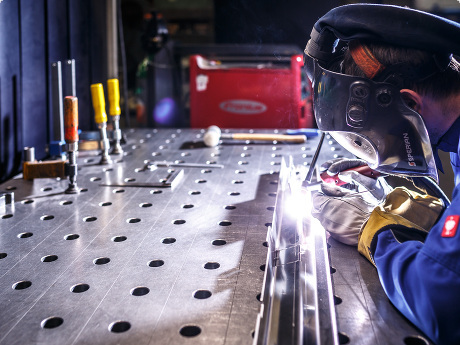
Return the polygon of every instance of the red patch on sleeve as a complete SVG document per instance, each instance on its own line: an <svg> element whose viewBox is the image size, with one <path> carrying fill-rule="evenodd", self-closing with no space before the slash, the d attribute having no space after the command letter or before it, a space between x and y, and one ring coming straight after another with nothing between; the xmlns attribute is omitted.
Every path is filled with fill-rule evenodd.
<svg viewBox="0 0 460 345"><path fill-rule="evenodd" d="M458 215L451 215L453 216L448 216L445 221L443 229L441 235L443 237L454 237L457 231L458 226L460 218L460 216Z"/></svg>

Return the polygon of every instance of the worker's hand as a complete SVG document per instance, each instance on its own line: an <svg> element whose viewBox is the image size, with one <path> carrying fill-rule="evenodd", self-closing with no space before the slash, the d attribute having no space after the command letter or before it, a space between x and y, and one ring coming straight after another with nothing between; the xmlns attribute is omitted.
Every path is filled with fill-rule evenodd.
<svg viewBox="0 0 460 345"><path fill-rule="evenodd" d="M359 233L363 224L368 218L373 209L383 200L391 188L386 182L382 176L377 179L368 177L349 169L364 165L364 161L357 159L342 159L344 158L327 161L321 167L322 172L327 171L330 176L338 174L340 179L347 183L341 187L336 186L335 184L323 183L321 187L321 191L313 194L312 199L313 204L312 215L319 220L325 229L330 233L332 237L341 242L350 245L357 245Z"/></svg>
<svg viewBox="0 0 460 345"><path fill-rule="evenodd" d="M338 178L344 182L353 186L357 189L358 192L365 192L362 197L370 203L375 203L375 199L379 202L383 201L388 193L393 189L389 186L384 177L374 178L368 177L352 170L355 168L362 166L367 165L365 161L358 159L337 158L337 159L327 161L321 165L320 170L322 172L326 172L330 177L338 174ZM343 186L347 188L351 186Z"/></svg>
<svg viewBox="0 0 460 345"><path fill-rule="evenodd" d="M373 258L375 252L377 235L382 231L391 230L394 237L398 242L403 242L409 240L417 240L423 242L429 231L442 213L444 207L443 203L440 199L427 195L423 195L414 191L409 190L404 187L397 187L387 196L385 202L377 206L370 215L368 220L363 224L363 228L359 236L358 251L366 257L369 261L375 265Z"/></svg>

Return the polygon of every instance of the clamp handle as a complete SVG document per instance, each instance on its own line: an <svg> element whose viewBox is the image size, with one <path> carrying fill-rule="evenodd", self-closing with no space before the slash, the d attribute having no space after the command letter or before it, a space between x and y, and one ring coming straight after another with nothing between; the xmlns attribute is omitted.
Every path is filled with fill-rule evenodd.
<svg viewBox="0 0 460 345"><path fill-rule="evenodd" d="M121 109L119 104L120 100L119 81L119 80L115 78L113 79L108 79L107 84L108 90L109 110L109 114L112 116L116 116L121 114Z"/></svg>
<svg viewBox="0 0 460 345"><path fill-rule="evenodd" d="M98 124L106 123L107 121L107 116L105 108L105 100L104 95L103 86L101 83L99 83L91 85L91 89L92 101L95 114L95 122Z"/></svg>
<svg viewBox="0 0 460 345"><path fill-rule="evenodd" d="M65 139L66 143L71 144L69 143L74 143L79 141L78 128L78 98L74 96L66 96L64 99L64 119Z"/></svg>

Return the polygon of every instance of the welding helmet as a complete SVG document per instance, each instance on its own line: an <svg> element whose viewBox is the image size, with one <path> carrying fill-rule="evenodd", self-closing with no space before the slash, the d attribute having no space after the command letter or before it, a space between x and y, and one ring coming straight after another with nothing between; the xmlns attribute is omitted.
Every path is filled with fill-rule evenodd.
<svg viewBox="0 0 460 345"><path fill-rule="evenodd" d="M313 87L313 102L316 121L319 129L327 132L346 149L360 158L366 160L370 167L383 173L414 176L429 176L438 181L436 165L428 133L422 117L405 103L400 92L407 81L419 81L447 68L453 53L460 53L460 24L423 12L395 6L368 4L355 4L343 6L333 9L315 23L308 43L305 49L305 68ZM380 43L434 52L432 61L421 66L412 66L408 63L401 63L390 66L383 66L372 54L364 42ZM338 62L343 60L344 49L349 49L353 59L367 77L352 76L333 71L337 69Z"/></svg>

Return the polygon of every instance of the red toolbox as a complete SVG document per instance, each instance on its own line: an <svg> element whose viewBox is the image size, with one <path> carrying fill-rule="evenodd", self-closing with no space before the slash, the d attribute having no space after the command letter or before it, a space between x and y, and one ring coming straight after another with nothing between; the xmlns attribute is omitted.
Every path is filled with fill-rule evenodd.
<svg viewBox="0 0 460 345"><path fill-rule="evenodd" d="M190 59L190 112L191 128L202 128L214 125L225 128L310 128L314 126L314 119L311 103L311 87L308 81L301 83L301 76L303 63L301 55L293 55L286 63L260 62L243 62L211 60L199 55L192 55Z"/></svg>

